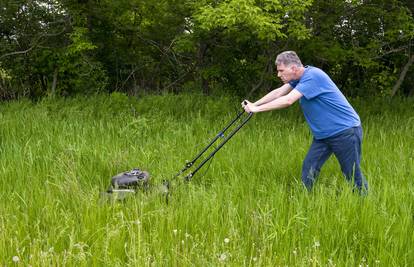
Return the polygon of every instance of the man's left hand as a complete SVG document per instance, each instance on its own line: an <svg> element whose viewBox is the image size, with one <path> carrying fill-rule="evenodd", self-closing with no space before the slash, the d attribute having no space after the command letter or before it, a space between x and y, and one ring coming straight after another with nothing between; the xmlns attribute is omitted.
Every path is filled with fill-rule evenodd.
<svg viewBox="0 0 414 267"><path fill-rule="evenodd" d="M257 108L254 104L247 100L245 100L242 102L242 106L247 113L253 113L257 112Z"/></svg>

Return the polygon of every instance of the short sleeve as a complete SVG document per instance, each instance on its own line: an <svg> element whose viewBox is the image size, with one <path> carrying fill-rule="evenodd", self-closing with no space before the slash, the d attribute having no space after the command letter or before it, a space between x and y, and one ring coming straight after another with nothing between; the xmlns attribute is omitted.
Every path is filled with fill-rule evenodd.
<svg viewBox="0 0 414 267"><path fill-rule="evenodd" d="M302 93L307 100L311 99L317 96L322 93L312 76L310 72L308 72L307 75L304 75L296 86L295 89Z"/></svg>

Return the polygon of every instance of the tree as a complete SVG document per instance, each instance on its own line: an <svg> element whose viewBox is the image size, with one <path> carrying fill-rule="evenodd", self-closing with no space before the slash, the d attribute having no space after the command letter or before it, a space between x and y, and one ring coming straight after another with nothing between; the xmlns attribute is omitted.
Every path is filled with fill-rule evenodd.
<svg viewBox="0 0 414 267"><path fill-rule="evenodd" d="M347 95L385 95L414 92L410 83L413 75L412 60L414 26L411 1L404 0L405 6L399 0L333 0L329 1L313 0L154 0L39 0L33 1L7 0L0 12L0 98L11 98L26 94L34 97L59 94L63 95L101 91L122 91L134 94L148 91L159 92L165 90L177 92L189 89L200 90L207 95L214 90L225 90L231 93L245 96L268 90L280 82L274 75L274 57L283 50L297 50L304 63L322 67L329 73Z"/></svg>
<svg viewBox="0 0 414 267"><path fill-rule="evenodd" d="M196 45L203 56L198 61L198 70L202 78L210 83L219 83L226 88L230 88L241 95L251 94L261 87L269 88L273 80L273 59L276 52L282 50L288 41L306 39L310 37L310 32L305 26L304 13L310 5L312 1L293 1L265 0L261 1L241 0L232 0L230 1L201 1L194 5L193 22ZM208 92L206 87L203 92Z"/></svg>
<svg viewBox="0 0 414 267"><path fill-rule="evenodd" d="M185 1L169 0L156 1L145 0L93 1L89 0L79 4L78 1L66 1L65 4L71 12L81 18L77 25L87 28L89 37L98 48L96 56L104 65L110 79L111 90L127 90L131 88L135 94L139 88L146 90L160 90L176 80L181 74L181 64L178 57L171 48L176 36L184 31L185 18L191 15Z"/></svg>
<svg viewBox="0 0 414 267"><path fill-rule="evenodd" d="M15 97L19 95L41 96L46 95L54 95L58 87L61 93L70 93L75 89L85 91L89 87L98 87L100 82L105 80L104 74L99 68L99 64L90 59L87 54L94 46L88 42L81 28L74 28L72 24L72 17L67 11L62 4L56 1L6 1L0 12L1 29L0 34L0 61L2 66L8 73L10 82L7 87L2 85L1 92L3 98ZM58 85L59 76L62 82ZM83 78L88 74L88 79Z"/></svg>
<svg viewBox="0 0 414 267"><path fill-rule="evenodd" d="M335 0L333 1L316 1L309 12L308 22L314 36L307 42L301 43L299 48L305 56L305 61L324 67L334 78L348 95L385 95L390 94L393 85L397 79L396 74L404 63L405 54L409 51L409 45L414 33L414 21L408 10L396 0L350 1Z"/></svg>

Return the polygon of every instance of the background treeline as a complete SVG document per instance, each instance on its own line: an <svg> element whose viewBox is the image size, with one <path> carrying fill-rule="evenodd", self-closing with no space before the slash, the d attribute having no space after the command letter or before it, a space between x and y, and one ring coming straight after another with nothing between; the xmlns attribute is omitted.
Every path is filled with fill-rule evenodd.
<svg viewBox="0 0 414 267"><path fill-rule="evenodd" d="M363 96L370 95L391 96L397 94L408 96L414 94L414 2L410 0L252 0L88 0L33 1L2 0L0 7L0 99L13 99L23 96L35 98L50 95L67 95L117 91L139 94L145 92L175 92L199 90L206 94L218 91L246 96L263 92L281 83L275 76L274 58L276 54L284 50L297 50L305 64L321 67L327 71L348 96Z"/></svg>

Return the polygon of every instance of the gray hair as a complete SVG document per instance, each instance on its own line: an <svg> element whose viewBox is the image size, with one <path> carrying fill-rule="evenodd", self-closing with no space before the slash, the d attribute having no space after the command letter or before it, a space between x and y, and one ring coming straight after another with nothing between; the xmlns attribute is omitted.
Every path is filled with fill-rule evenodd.
<svg viewBox="0 0 414 267"><path fill-rule="evenodd" d="M286 66L292 65L293 64L297 66L303 66L301 61L296 52L292 51L285 51L281 53L276 57L275 64L276 66L282 64Z"/></svg>

